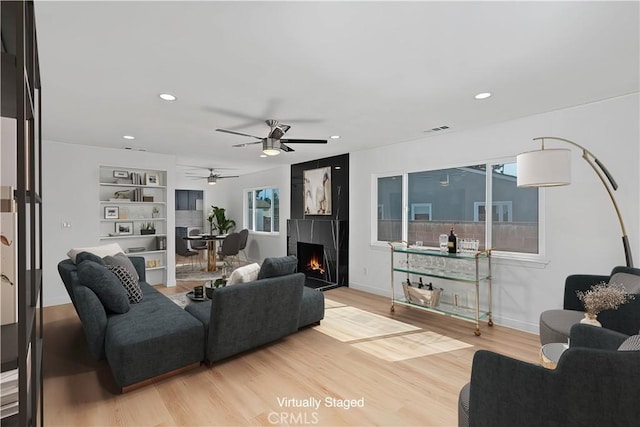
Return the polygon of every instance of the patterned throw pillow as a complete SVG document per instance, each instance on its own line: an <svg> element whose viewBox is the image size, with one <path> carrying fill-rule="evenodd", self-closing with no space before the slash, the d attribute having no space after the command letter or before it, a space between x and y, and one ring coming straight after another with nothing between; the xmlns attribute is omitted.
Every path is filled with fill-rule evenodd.
<svg viewBox="0 0 640 427"><path fill-rule="evenodd" d="M125 267L117 265L107 265L107 269L113 272L120 282L125 289L127 293L130 303L138 303L142 300L143 294L138 282L136 279Z"/></svg>
<svg viewBox="0 0 640 427"><path fill-rule="evenodd" d="M628 338L622 343L618 349L618 351L640 351L640 335L633 335Z"/></svg>
<svg viewBox="0 0 640 427"><path fill-rule="evenodd" d="M123 253L119 253L112 256L107 256L103 258L104 264L107 265L111 265L115 266L118 265L126 268L129 273L138 281L139 280L139 276L131 260Z"/></svg>

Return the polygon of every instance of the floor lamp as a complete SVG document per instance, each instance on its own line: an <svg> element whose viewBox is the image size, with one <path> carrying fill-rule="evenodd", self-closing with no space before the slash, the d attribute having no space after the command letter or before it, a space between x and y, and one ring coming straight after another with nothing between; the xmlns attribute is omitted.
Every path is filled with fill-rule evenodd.
<svg viewBox="0 0 640 427"><path fill-rule="evenodd" d="M567 185L571 183L571 161L569 149L544 149L544 139L563 141L582 150L582 156L598 176L608 193L613 205L621 227L623 244L627 267L633 267L631 251L625 227L619 208L613 193L619 187L608 170L591 152L584 147L572 141L557 137L536 137L534 141L540 140L542 144L542 149L517 155L517 187L545 187Z"/></svg>

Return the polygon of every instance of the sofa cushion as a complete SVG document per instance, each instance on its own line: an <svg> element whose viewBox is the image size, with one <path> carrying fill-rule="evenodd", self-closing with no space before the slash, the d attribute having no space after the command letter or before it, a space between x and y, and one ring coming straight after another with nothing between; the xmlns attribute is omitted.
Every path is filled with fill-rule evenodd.
<svg viewBox="0 0 640 427"><path fill-rule="evenodd" d="M259 264L254 263L235 269L229 277L227 284L228 285L239 283L245 283L257 280L259 272L261 268Z"/></svg>
<svg viewBox="0 0 640 427"><path fill-rule="evenodd" d="M105 338L105 353L116 383L119 387L125 387L200 361L204 359L204 329L202 323L179 307L156 289L145 282L140 283L145 298L138 304L132 304L129 312L125 315L110 315Z"/></svg>
<svg viewBox="0 0 640 427"><path fill-rule="evenodd" d="M300 328L320 322L324 318L325 306L324 294L320 291L306 286L303 289L301 303L300 315L298 324L298 328Z"/></svg>
<svg viewBox="0 0 640 427"><path fill-rule="evenodd" d="M611 276L609 283L612 284L622 284L627 292L631 294L640 294L640 276L632 274L622 272L618 272Z"/></svg>
<svg viewBox="0 0 640 427"><path fill-rule="evenodd" d="M118 243L113 243L111 244L92 247L76 248L71 249L67 254L67 255L73 262L77 264L76 259L77 255L82 252L89 252L94 254L100 257L104 257L110 255L114 255L121 252L124 252Z"/></svg>
<svg viewBox="0 0 640 427"><path fill-rule="evenodd" d="M258 275L258 279L262 279L282 276L295 273L297 268L297 258L294 256L288 256L284 257L274 257L266 258L262 264Z"/></svg>
<svg viewBox="0 0 640 427"><path fill-rule="evenodd" d="M78 265L78 277L81 283L94 291L106 309L112 312L121 314L129 311L129 300L125 289L113 272L93 261L85 260Z"/></svg>
<svg viewBox="0 0 640 427"><path fill-rule="evenodd" d="M125 267L118 265L107 265L106 268L113 273L114 273L126 291L130 303L138 303L142 300L143 294L138 281Z"/></svg>
<svg viewBox="0 0 640 427"><path fill-rule="evenodd" d="M109 255L103 258L103 260L106 265L119 266L123 267L135 278L136 282L139 280L139 276L131 260L123 253L118 253L113 256Z"/></svg>
<svg viewBox="0 0 640 427"><path fill-rule="evenodd" d="M93 261L99 264L104 266L105 264L104 260L100 257L90 252L80 252L76 257L76 264L80 264L83 261L88 260Z"/></svg>
<svg viewBox="0 0 640 427"><path fill-rule="evenodd" d="M618 349L620 351L640 351L640 335L632 335L623 342Z"/></svg>

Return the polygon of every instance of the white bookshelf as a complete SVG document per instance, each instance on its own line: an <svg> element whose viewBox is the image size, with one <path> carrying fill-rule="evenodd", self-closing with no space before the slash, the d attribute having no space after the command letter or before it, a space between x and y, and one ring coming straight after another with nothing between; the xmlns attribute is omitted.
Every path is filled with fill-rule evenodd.
<svg viewBox="0 0 640 427"><path fill-rule="evenodd" d="M118 242L128 255L145 257L147 280L150 284L167 284L167 202L166 171L115 166L100 166L99 181L99 205L98 210L99 238L102 243ZM156 233L145 235L142 229L145 224L153 224Z"/></svg>

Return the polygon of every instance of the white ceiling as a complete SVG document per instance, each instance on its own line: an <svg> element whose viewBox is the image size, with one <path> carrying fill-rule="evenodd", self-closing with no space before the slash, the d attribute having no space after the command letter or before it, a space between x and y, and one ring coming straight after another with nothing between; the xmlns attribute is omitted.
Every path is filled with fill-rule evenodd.
<svg viewBox="0 0 640 427"><path fill-rule="evenodd" d="M455 131L623 95L639 91L639 2L168 2L65 2L35 1L43 95L43 137L48 140L116 148L127 146L180 156L180 163L238 168L236 174L430 136L425 130L446 125ZM255 140L213 131L219 127L265 137L268 129L263 120L276 119L292 126L286 137L327 139L334 134L342 137L325 145L294 145L295 152L259 159L260 145L232 149L232 145ZM179 97L175 102L163 102L157 95L166 91ZM474 95L487 90L495 94L485 101L474 100ZM135 135L135 141L125 141L122 135Z"/></svg>

